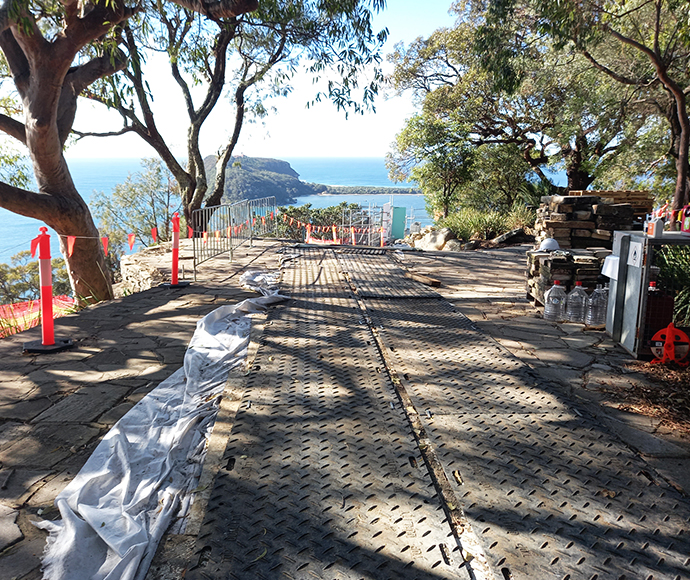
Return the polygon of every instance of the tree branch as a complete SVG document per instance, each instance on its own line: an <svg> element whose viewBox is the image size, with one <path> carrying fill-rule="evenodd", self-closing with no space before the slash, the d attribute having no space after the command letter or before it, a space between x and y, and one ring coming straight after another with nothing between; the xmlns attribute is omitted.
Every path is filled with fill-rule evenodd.
<svg viewBox="0 0 690 580"><path fill-rule="evenodd" d="M238 16L258 9L258 0L220 0L217 2L206 2L203 0L170 0L174 3L182 7L207 16L212 19L216 20Z"/></svg>
<svg viewBox="0 0 690 580"><path fill-rule="evenodd" d="M87 137L105 137L118 136L126 134L132 132L136 132L133 126L125 126L118 131L106 132L83 132L73 129L72 132L74 134L80 139Z"/></svg>
<svg viewBox="0 0 690 580"><path fill-rule="evenodd" d="M38 219L44 221L50 214L54 214L59 211L58 205L55 198L49 194L33 192L12 186L6 183L0 181L0 207L9 211L28 217Z"/></svg>
<svg viewBox="0 0 690 580"><path fill-rule="evenodd" d="M21 143L26 144L26 140L25 125L22 123L6 115L0 114L0 131L2 131L8 135L13 137L21 142Z"/></svg>
<svg viewBox="0 0 690 580"><path fill-rule="evenodd" d="M77 109L77 100L81 93L96 80L113 74L125 68L127 62L124 53L118 50L115 56L105 55L93 59L82 65L70 69L64 81L58 105L57 120L60 142L64 145L72 129Z"/></svg>
<svg viewBox="0 0 690 580"><path fill-rule="evenodd" d="M632 79L619 74L598 62L587 50L582 50L582 54L592 63L594 67L603 72L618 82L629 85L638 85L643 84L638 80Z"/></svg>
<svg viewBox="0 0 690 580"><path fill-rule="evenodd" d="M11 30L5 29L0 34L0 47L6 59L15 84L21 96L28 86L30 76L30 69L28 61L23 51L17 42Z"/></svg>

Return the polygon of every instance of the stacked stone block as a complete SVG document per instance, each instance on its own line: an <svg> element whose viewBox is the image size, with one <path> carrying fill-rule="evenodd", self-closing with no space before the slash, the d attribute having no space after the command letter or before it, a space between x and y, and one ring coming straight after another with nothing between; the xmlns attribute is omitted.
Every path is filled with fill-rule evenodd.
<svg viewBox="0 0 690 580"><path fill-rule="evenodd" d="M589 293L595 289L597 283L607 282L608 278L600 278L601 267L606 256L611 253L611 249L601 248L573 249L562 252L552 252L535 250L527 252L527 282L526 289L528 296L540 304L544 304L544 294L553 284L555 280L559 281L568 293L574 286L576 281L582 282L583 288Z"/></svg>
<svg viewBox="0 0 690 580"><path fill-rule="evenodd" d="M600 246L611 248L613 230L633 230L635 209L630 203L610 203L605 199L595 195L572 195L570 196L545 196L537 213L535 228L537 242L540 243L543 239L551 237L557 240L562 249L595 247Z"/></svg>

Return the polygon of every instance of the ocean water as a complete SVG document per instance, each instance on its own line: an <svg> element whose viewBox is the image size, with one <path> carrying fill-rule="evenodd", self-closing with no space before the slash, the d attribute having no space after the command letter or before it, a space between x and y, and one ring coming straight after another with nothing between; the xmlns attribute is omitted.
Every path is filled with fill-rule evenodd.
<svg viewBox="0 0 690 580"><path fill-rule="evenodd" d="M284 157L299 174L302 181L330 185L388 187L406 187L410 184L393 184L388 178L384 158L296 158ZM68 161L72 177L79 192L88 204L94 191L110 192L116 185L124 182L128 175L141 170L141 159L73 159ZM44 225L38 221L0 209L0 223L4 224L0 240L0 263L9 263L12 256L23 250L30 250L30 241L38 235L40 227ZM389 195L354 195L320 196L314 195L297 198L297 205L311 203L313 207L328 207L342 202L359 203L365 206L380 206L391 200ZM407 213L422 222L426 218L423 195L400 195L393 198L393 205L409 208ZM55 231L49 230L52 256L59 256L59 243Z"/></svg>

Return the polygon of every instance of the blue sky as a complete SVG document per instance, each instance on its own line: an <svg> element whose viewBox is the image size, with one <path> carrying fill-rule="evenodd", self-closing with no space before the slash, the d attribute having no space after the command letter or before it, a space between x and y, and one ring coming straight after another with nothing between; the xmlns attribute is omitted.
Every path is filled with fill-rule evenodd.
<svg viewBox="0 0 690 580"><path fill-rule="evenodd" d="M293 92L287 97L271 100L276 110L261 123L246 123L235 152L253 156L286 157L383 157L407 118L414 112L410 96L379 96L376 105L377 112L349 116L348 120L329 103L320 103L309 109L305 106L315 92L310 78L305 76L295 80ZM375 29L389 28L389 38L384 50L387 55L398 41L409 43L417 37L427 35L437 28L452 25L453 19L448 13L452 0L433 0L422 3L409 0L388 0L388 8L375 17ZM163 60L150 63L148 77L155 95L166 95L156 100L159 127L180 158L186 157L185 147L186 123L176 123L173 119L185 119L184 106L176 84L164 72L168 70ZM152 157L156 153L136 136L85 139L69 148L67 154L71 158L103 157ZM215 153L228 139L232 126L224 120L232 118L234 112L227 104L217 108L202 133L202 150L205 155ZM74 127L82 131L96 126L101 130L119 129L119 117L110 115L105 109L81 100Z"/></svg>

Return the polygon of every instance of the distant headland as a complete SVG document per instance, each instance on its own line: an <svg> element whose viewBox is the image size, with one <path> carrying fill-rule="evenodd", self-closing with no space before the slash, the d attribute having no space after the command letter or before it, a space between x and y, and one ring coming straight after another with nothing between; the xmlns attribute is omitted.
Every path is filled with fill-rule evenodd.
<svg viewBox="0 0 690 580"><path fill-rule="evenodd" d="M342 186L335 186L304 182L299 179L299 175L287 161L269 158L239 156L232 158L226 170L225 192L223 198L223 203L230 203L243 199L253 199L262 197L275 196L277 205L289 205L296 202L296 198L311 195L367 195L380 194L401 195L422 193L418 189L406 187ZM209 156L204 159L209 181L214 178L216 156Z"/></svg>

